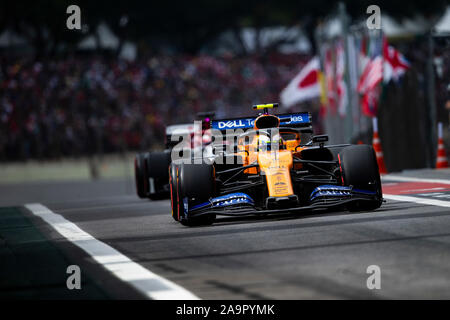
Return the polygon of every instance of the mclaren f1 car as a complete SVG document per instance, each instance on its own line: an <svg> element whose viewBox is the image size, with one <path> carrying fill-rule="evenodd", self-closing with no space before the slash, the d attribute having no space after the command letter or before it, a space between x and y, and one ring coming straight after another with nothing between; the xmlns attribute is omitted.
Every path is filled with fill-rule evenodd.
<svg viewBox="0 0 450 320"><path fill-rule="evenodd" d="M214 154L207 162L205 158L199 163L172 161L169 170L169 183L173 218L182 224L189 226L213 224L217 215L236 216L277 214L281 212L298 213L319 209L342 209L352 211L366 211L378 209L383 201L382 190L379 171L374 150L370 145L326 145L329 136L323 135L313 136L311 116L308 112L274 115L267 112L278 104L255 105L253 109L264 111L255 117L219 120L212 120Z"/></svg>

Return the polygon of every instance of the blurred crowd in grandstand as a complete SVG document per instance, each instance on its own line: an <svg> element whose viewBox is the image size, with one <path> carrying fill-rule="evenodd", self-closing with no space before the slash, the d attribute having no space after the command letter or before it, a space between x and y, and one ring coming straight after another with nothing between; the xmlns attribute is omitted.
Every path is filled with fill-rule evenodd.
<svg viewBox="0 0 450 320"><path fill-rule="evenodd" d="M247 113L251 104L257 102L278 101L278 93L295 75L310 57L299 55L273 54L266 56L227 57L172 55L154 55L131 62L108 58L101 55L81 56L41 61L0 58L0 160L42 159L147 149L164 141L164 125L193 121L196 111L217 111L219 116L226 109L227 116Z"/></svg>
<svg viewBox="0 0 450 320"><path fill-rule="evenodd" d="M255 103L279 101L279 93L308 61L311 57L306 55L273 53L268 55L226 56L219 57L208 55L189 56L184 54L164 55L150 55L131 62L98 54L72 56L67 58L38 61L0 56L0 161L70 157L135 150L146 150L164 144L164 129L166 125L194 121L196 111L216 111L216 117L247 115L251 113L249 106ZM446 123L450 108L446 103L450 98L450 52L446 43L435 46L436 100L439 118ZM417 76L419 95L423 95L426 90L425 84L427 52L426 43L419 44L402 45L401 50L411 62L413 74Z"/></svg>

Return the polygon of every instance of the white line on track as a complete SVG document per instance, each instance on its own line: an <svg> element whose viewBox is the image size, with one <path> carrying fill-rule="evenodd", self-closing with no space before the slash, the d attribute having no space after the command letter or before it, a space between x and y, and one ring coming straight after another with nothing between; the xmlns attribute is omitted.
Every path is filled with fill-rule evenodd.
<svg viewBox="0 0 450 320"><path fill-rule="evenodd" d="M433 183L450 184L450 180L440 179L430 179L422 178L410 177L391 175L385 175L387 176L382 176L381 180L384 181L390 181L409 182L420 182Z"/></svg>
<svg viewBox="0 0 450 320"><path fill-rule="evenodd" d="M393 195L387 194L383 194L383 198L384 198L392 200L408 202L412 202L421 204L438 206L443 207L450 207L450 201L436 200L435 199L423 198L409 196Z"/></svg>
<svg viewBox="0 0 450 320"><path fill-rule="evenodd" d="M93 258L97 262L122 281L127 282L149 298L157 300L196 300L200 298L178 285L152 272L140 265L136 263L110 246L100 241L81 229L73 223L67 220L62 216L53 212L42 204L36 203L34 204L27 204L24 206L35 215L41 218L47 223L52 226L55 230L69 241L80 248Z"/></svg>

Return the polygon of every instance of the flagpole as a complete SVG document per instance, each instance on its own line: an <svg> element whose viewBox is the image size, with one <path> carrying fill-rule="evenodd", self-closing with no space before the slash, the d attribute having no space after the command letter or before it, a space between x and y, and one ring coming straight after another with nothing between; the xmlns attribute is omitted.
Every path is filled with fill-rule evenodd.
<svg viewBox="0 0 450 320"><path fill-rule="evenodd" d="M430 120L430 142L428 155L427 157L428 167L433 167L433 165L436 154L435 152L437 143L436 134L436 113L435 92L434 73L433 62L434 44L431 29L428 35L428 53L427 66L428 100Z"/></svg>
<svg viewBox="0 0 450 320"><path fill-rule="evenodd" d="M348 41L347 43L349 29L348 20L345 4L343 2L339 2L339 16L341 21L344 52L345 69L345 73L344 82L346 87L347 103L346 107L345 124L345 139L347 143L350 143L353 135L353 111L352 104L351 89L349 83L349 62Z"/></svg>

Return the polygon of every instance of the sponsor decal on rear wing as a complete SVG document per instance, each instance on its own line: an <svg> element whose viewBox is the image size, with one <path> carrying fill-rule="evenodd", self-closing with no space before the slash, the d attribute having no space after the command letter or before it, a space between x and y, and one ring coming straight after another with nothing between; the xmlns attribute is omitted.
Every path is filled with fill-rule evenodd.
<svg viewBox="0 0 450 320"><path fill-rule="evenodd" d="M251 118L241 118L218 120L213 120L210 128L223 131L225 130L242 129L249 129L254 127L254 122L256 117ZM306 127L311 125L311 115L308 112L298 113L275 115L280 118L280 127Z"/></svg>

